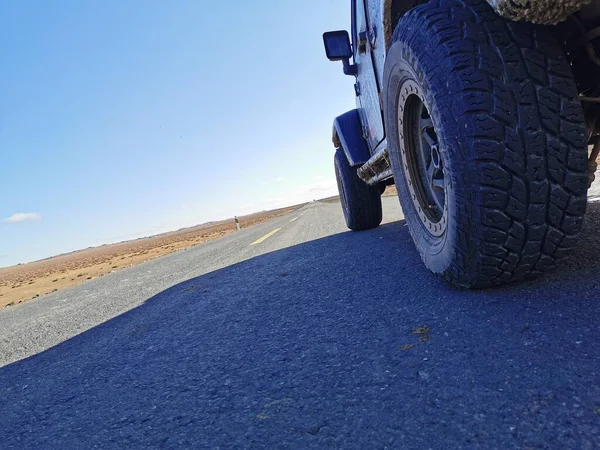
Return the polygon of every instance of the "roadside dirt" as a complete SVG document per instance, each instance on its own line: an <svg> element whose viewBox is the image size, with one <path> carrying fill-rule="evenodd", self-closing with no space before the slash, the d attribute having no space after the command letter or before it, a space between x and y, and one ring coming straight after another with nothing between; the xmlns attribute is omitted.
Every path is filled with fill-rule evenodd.
<svg viewBox="0 0 600 450"><path fill-rule="evenodd" d="M391 186L387 186L382 196L383 197L395 197L399 194L397 194L396 186L394 185L389 185ZM318 201L330 203L335 203L340 201L339 196L334 196L326 198L325 198Z"/></svg>
<svg viewBox="0 0 600 450"><path fill-rule="evenodd" d="M200 243L221 237L236 230L234 219L210 223L145 238L82 250L22 265L0 268L0 308L10 306L60 290L154 258L188 248ZM294 211L303 205L296 206L239 217L241 227L245 228Z"/></svg>
<svg viewBox="0 0 600 450"><path fill-rule="evenodd" d="M382 196L385 197L394 196L394 197L398 195L397 190L395 185L391 185L386 187L385 191Z"/></svg>

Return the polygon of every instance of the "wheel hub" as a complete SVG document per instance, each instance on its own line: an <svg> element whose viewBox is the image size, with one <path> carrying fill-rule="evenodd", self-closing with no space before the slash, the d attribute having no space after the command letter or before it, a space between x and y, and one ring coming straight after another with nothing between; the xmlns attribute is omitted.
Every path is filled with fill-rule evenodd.
<svg viewBox="0 0 600 450"><path fill-rule="evenodd" d="M413 203L422 222L427 230L434 236L441 236L445 231L446 227L447 209L446 203L447 196L446 181L442 151L431 116L415 83L409 80L401 91L398 106L398 116L403 165Z"/></svg>

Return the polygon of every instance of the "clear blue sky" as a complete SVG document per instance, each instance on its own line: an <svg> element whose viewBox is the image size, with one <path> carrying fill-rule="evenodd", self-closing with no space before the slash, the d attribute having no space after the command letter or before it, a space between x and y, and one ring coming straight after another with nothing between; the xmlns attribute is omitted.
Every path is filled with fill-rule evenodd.
<svg viewBox="0 0 600 450"><path fill-rule="evenodd" d="M25 262L72 250L132 238L335 194L330 135L334 116L354 107L352 78L343 75L341 64L326 61L322 45L322 31L349 28L350 0L260 0L249 2L189 1L80 0L42 1L6 0L0 3L0 229L0 266Z"/></svg>

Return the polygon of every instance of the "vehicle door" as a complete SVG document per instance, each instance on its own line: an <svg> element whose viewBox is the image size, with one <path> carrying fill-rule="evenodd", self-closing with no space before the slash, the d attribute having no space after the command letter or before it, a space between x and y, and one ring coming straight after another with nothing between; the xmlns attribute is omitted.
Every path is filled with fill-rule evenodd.
<svg viewBox="0 0 600 450"><path fill-rule="evenodd" d="M384 130L382 113L379 95L380 91L378 79L375 71L373 50L377 43L377 28L369 24L365 0L352 0L353 16L352 25L353 55L358 71L355 87L357 99L357 105L363 128L363 135L366 139L371 153L384 137Z"/></svg>

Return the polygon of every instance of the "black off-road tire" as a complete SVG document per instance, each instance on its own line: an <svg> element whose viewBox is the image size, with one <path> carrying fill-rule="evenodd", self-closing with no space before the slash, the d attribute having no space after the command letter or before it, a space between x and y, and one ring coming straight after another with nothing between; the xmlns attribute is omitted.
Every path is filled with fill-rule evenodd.
<svg viewBox="0 0 600 450"><path fill-rule="evenodd" d="M378 186L369 186L360 179L357 174L356 168L351 167L345 154L342 148L338 148L335 153L334 160L335 171L342 208L347 227L354 231L359 231L374 228L380 225L382 218L382 209L380 189Z"/></svg>
<svg viewBox="0 0 600 450"><path fill-rule="evenodd" d="M587 177L587 153L584 121L576 87L566 56L549 28L504 20L483 0L432 0L413 9L401 19L394 33L386 59L383 88L385 94L384 113L392 169L409 230L424 262L429 269L457 286L473 288L485 287L536 275L554 267L571 252L577 241L586 207ZM418 90L431 117L439 142L445 182L445 232L435 237L425 226L409 188L407 168L402 158L405 147L402 103L410 93L409 85Z"/></svg>

